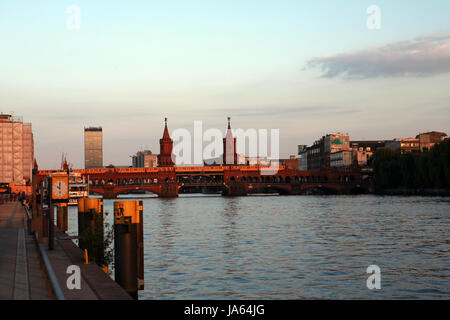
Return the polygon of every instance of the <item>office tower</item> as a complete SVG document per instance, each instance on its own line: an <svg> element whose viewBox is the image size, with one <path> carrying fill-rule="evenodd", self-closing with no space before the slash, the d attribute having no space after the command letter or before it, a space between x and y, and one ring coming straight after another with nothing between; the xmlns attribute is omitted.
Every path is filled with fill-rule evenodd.
<svg viewBox="0 0 450 320"><path fill-rule="evenodd" d="M102 127L89 127L84 129L84 136L85 158L85 169L96 168L103 168L103 154L102 131Z"/></svg>

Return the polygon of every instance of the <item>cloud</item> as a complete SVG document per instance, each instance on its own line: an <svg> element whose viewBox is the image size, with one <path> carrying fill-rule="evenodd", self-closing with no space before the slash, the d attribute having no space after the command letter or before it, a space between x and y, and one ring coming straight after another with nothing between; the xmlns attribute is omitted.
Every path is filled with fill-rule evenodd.
<svg viewBox="0 0 450 320"><path fill-rule="evenodd" d="M407 77L430 76L450 72L450 34L445 35L433 35L418 37L413 40L401 41L391 43L381 46L329 56L315 57L306 62L306 68L320 68L323 72L321 78L335 78L341 76L347 79L361 79L383 77Z"/></svg>

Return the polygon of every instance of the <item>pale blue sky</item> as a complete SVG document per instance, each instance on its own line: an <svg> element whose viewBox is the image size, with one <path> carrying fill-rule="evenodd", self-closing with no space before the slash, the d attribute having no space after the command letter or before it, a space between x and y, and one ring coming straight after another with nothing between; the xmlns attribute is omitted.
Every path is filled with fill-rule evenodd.
<svg viewBox="0 0 450 320"><path fill-rule="evenodd" d="M411 65L401 66L401 74L385 70L383 63L403 50L397 44L401 41L412 41L421 36L450 35L450 1L347 1L92 1L35 1L5 0L0 2L0 99L2 112L14 112L33 124L37 160L42 169L59 166L61 151L65 150L76 167L83 167L83 126L102 125L104 129L104 164L129 164L128 156L143 146L158 152L164 116L168 116L170 130L180 127L192 129L194 120L203 120L205 127L225 128L227 115L231 115L234 128L280 128L282 156L296 153L296 144L310 144L321 135L335 131L347 132L355 139L393 138L417 135L418 131L439 130L450 131L450 107L448 37L444 41L419 43L427 48L419 63L424 68L410 70ZM370 30L366 27L367 9L372 3L381 7L381 30ZM68 15L65 10L71 3L81 8L80 30L69 30L66 26ZM388 50L387 58L374 66L383 73L376 76L365 65L365 60L374 63L371 50L378 47ZM355 70L359 79L349 79L344 76L324 77L320 66L331 64L333 70ZM319 68L305 67L310 60L319 58ZM443 66L441 73L432 65L434 61ZM346 55L368 49L364 54Z"/></svg>

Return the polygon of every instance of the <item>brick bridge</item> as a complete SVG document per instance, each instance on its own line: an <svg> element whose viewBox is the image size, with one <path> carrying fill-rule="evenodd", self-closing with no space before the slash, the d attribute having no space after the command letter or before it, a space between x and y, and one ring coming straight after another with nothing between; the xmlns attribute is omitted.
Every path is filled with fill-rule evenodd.
<svg viewBox="0 0 450 320"><path fill-rule="evenodd" d="M335 194L358 192L361 188L361 172L356 168L351 170L301 171L289 169L281 165L274 175L267 166L220 166L188 167L124 168L80 169L71 171L81 174L89 183L89 193L101 195L107 199L114 199L120 194L125 194L139 190L150 192L164 198L177 197L180 192L190 187L213 189L222 191L223 195L234 196L243 196L254 193L276 192L286 195L296 195L311 192L319 192ZM36 172L35 177L36 182L56 171L41 170Z"/></svg>
<svg viewBox="0 0 450 320"><path fill-rule="evenodd" d="M234 196L243 196L253 193L277 192L281 194L292 195L303 194L311 191L338 194L356 192L361 189L361 171L357 166L341 170L335 169L329 169L321 171L301 171L291 167L279 166L276 171L266 166L246 166L237 164L236 141L232 134L229 117L228 122L227 134L223 140L223 151L222 165L189 167L176 167L172 158L172 149L173 143L168 131L166 118L163 136L160 140L160 153L158 157L158 167L152 168L117 168L111 167L95 169L85 169L71 170L84 176L89 183L89 192L101 195L107 199L115 199L118 195L142 190L154 193L161 197L177 197L179 193L190 188L220 191L223 195ZM56 171L37 170L37 163L33 172L33 185L37 186L43 178ZM64 168L64 171L68 169L67 162Z"/></svg>

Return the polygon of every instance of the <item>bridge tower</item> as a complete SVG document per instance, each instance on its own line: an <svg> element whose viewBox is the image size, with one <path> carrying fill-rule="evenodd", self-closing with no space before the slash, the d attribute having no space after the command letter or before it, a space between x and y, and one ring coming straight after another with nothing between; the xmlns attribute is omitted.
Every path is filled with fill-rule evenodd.
<svg viewBox="0 0 450 320"><path fill-rule="evenodd" d="M160 153L158 156L158 166L161 167L174 167L174 163L172 159L172 155L173 141L170 136L169 133L167 126L167 118L165 118L165 126L163 136L161 140L160 138Z"/></svg>
<svg viewBox="0 0 450 320"><path fill-rule="evenodd" d="M161 188L159 195L160 197L167 198L178 197L178 188L176 180L175 164L172 159L173 140L171 138L167 126L167 118L165 118L165 126L163 136L160 140L160 153L158 156L158 167L165 167L164 171L160 172L158 176L159 183Z"/></svg>
<svg viewBox="0 0 450 320"><path fill-rule="evenodd" d="M237 165L236 140L236 138L234 138L232 132L230 122L231 118L229 116L228 118L228 126L226 136L223 140L223 164L226 165Z"/></svg>

